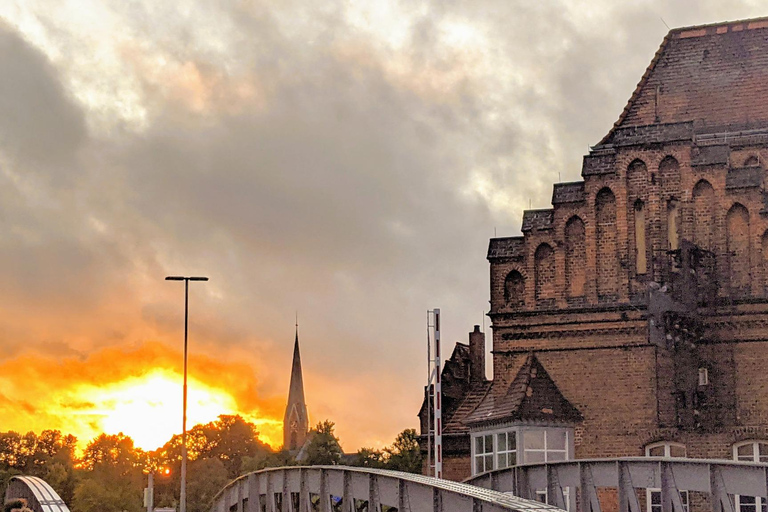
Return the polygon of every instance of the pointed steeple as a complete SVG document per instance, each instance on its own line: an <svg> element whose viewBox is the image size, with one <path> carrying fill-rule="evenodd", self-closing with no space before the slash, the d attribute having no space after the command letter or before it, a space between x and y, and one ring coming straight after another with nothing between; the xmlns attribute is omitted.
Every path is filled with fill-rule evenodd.
<svg viewBox="0 0 768 512"><path fill-rule="evenodd" d="M305 403L298 334L298 321L296 327L291 378L287 405L284 418L284 449L291 451L300 449L304 443L309 429L307 409Z"/></svg>

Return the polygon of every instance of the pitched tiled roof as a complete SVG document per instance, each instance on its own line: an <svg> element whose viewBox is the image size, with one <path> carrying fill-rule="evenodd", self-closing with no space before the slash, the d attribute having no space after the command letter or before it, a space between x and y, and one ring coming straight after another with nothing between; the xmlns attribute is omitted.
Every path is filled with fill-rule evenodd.
<svg viewBox="0 0 768 512"><path fill-rule="evenodd" d="M554 214L554 209L540 209L538 210L525 210L523 215L522 228L523 232L534 230L539 230L550 229L552 226Z"/></svg>
<svg viewBox="0 0 768 512"><path fill-rule="evenodd" d="M764 101L768 94L768 18L762 18L703 26L674 29L668 33L613 128L599 144L610 143L617 128L627 126L637 126L665 123L693 122L696 133L707 133L743 130L768 127L768 102Z"/></svg>
<svg viewBox="0 0 768 512"><path fill-rule="evenodd" d="M469 429L464 421L467 415L471 413L490 390L492 382L490 380L478 383L474 383L471 387L458 407L448 420L444 423L443 434L459 434L468 433Z"/></svg>
<svg viewBox="0 0 768 512"><path fill-rule="evenodd" d="M497 258L518 258L524 256L524 237L509 237L507 238L495 238L490 240L487 259Z"/></svg>
<svg viewBox="0 0 768 512"><path fill-rule="evenodd" d="M583 418L580 412L564 397L536 357L531 353L510 385L504 390L496 383L477 406L463 421L468 425L505 421L515 421L566 422L571 423L580 422Z"/></svg>

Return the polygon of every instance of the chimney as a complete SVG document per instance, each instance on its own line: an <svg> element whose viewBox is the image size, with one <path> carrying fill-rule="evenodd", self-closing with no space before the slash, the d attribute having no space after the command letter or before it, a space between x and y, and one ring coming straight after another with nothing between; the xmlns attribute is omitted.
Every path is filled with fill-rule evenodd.
<svg viewBox="0 0 768 512"><path fill-rule="evenodd" d="M473 332L469 333L470 370L470 383L482 382L486 380L485 369L485 334L480 331L480 326L475 324Z"/></svg>

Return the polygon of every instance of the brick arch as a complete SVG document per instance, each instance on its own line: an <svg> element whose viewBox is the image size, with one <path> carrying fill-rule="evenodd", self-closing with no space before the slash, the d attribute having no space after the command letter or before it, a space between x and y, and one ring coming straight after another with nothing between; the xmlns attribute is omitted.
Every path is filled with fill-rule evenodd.
<svg viewBox="0 0 768 512"><path fill-rule="evenodd" d="M556 264L554 251L550 245L546 243L542 243L537 248L534 256L535 290L536 300L551 299L555 298L555 284Z"/></svg>
<svg viewBox="0 0 768 512"><path fill-rule="evenodd" d="M585 295L586 273L586 246L585 225L582 219L578 216L573 216L567 222L565 228L565 259L566 281L567 293L568 297L580 297Z"/></svg>
<svg viewBox="0 0 768 512"><path fill-rule="evenodd" d="M675 171L679 170L679 163L677 159L673 156L667 155L660 161L659 166L659 172L666 172Z"/></svg>
<svg viewBox="0 0 768 512"><path fill-rule="evenodd" d="M597 283L598 298L614 298L618 291L619 271L617 246L616 201L615 196L610 188L606 187L598 192L595 199L596 231Z"/></svg>
<svg viewBox="0 0 768 512"><path fill-rule="evenodd" d="M643 160L639 158L635 158L635 159L631 161L627 168L628 173L633 172L647 172L647 166Z"/></svg>
<svg viewBox="0 0 768 512"><path fill-rule="evenodd" d="M715 242L715 195L714 188L707 180L703 179L696 183L692 191L693 205L693 242L700 247L709 250L713 250Z"/></svg>
<svg viewBox="0 0 768 512"><path fill-rule="evenodd" d="M737 296L745 296L749 294L751 270L750 265L750 226L748 209L740 203L734 203L728 212L726 218L726 236L728 271L731 293Z"/></svg>
<svg viewBox="0 0 768 512"><path fill-rule="evenodd" d="M526 277L519 269L512 269L505 278L504 293L505 303L509 306L523 306L525 303L525 295Z"/></svg>

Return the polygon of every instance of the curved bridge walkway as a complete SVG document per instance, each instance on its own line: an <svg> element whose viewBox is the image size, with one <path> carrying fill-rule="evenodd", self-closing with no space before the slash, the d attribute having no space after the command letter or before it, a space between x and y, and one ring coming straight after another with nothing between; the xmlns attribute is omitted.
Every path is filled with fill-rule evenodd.
<svg viewBox="0 0 768 512"><path fill-rule="evenodd" d="M41 478L33 476L13 476L10 481L5 494L5 500L8 501L21 498L27 500L27 506L35 512L70 512L67 506L53 488Z"/></svg>
<svg viewBox="0 0 768 512"><path fill-rule="evenodd" d="M652 507L641 507L638 489L655 492L662 512L688 512L687 491L699 492L708 495L712 512L734 512L735 496L741 495L754 511L756 500L747 501L746 496L768 498L768 464L717 460L643 457L634 458L579 460L556 463L519 466L485 473L469 479L464 483L513 494L527 499L546 498L548 502L563 509L575 510L577 495L579 500L578 509L582 511L601 512L600 497L610 497L612 504L605 509L615 509L617 499L619 512L644 512Z"/></svg>
<svg viewBox="0 0 768 512"><path fill-rule="evenodd" d="M404 512L486 512L509 511L534 512L558 512L558 508L538 502L526 500L499 492L471 485L395 471L335 466L273 468L247 474L230 483L214 498L211 512Z"/></svg>

